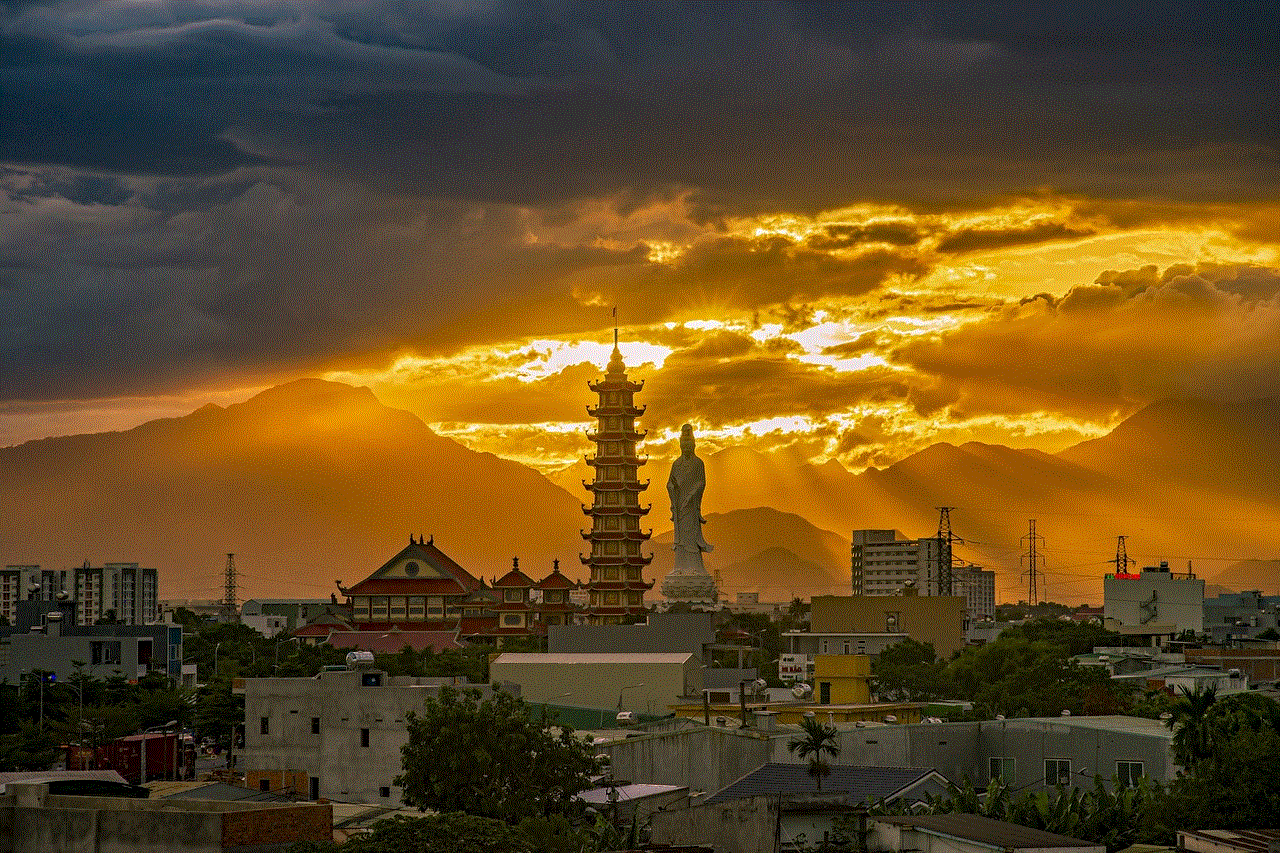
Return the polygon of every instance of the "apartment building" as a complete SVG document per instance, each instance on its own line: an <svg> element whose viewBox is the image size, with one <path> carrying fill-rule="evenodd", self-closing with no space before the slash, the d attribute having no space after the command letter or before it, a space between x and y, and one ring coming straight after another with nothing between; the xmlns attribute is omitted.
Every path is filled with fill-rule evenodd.
<svg viewBox="0 0 1280 853"><path fill-rule="evenodd" d="M74 598L77 603L77 622L82 625L91 625L101 618L110 618L127 625L144 625L158 621L159 615L157 604L157 569L140 567L138 563L108 563L98 568L86 563L74 570Z"/></svg>

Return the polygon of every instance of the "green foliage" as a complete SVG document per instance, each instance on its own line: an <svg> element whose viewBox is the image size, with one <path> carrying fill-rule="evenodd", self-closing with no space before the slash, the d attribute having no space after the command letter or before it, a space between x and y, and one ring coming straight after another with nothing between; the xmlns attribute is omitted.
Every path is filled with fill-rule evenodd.
<svg viewBox="0 0 1280 853"><path fill-rule="evenodd" d="M1173 730L1172 749L1178 763L1189 769L1212 755L1212 734L1208 712L1216 700L1216 689L1211 687L1206 689L1197 688L1191 691L1183 689L1182 695L1176 699L1171 707L1171 716L1165 723Z"/></svg>
<svg viewBox="0 0 1280 853"><path fill-rule="evenodd" d="M488 681L489 656L494 648L484 645L469 646L460 650L452 649L436 652L429 648L418 653L406 645L401 651L393 654L375 654L375 665L392 676L437 677L461 677L472 683L484 683Z"/></svg>
<svg viewBox="0 0 1280 853"><path fill-rule="evenodd" d="M41 731L35 722L23 721L12 727L6 726L7 730L0 734L0 771L5 772L45 770L50 768L58 758L57 740L50 731Z"/></svg>
<svg viewBox="0 0 1280 853"><path fill-rule="evenodd" d="M1123 849L1151 836L1147 828L1148 815L1158 795L1157 789L1145 781L1132 788L1121 787L1114 781L1108 786L1101 777L1095 777L1093 787L1059 787L1052 790L1017 793L997 780L992 782L985 792L979 792L968 779L961 786L951 785L945 796L927 798L925 811L934 814L957 812L975 814L1105 845L1109 853Z"/></svg>
<svg viewBox="0 0 1280 853"><path fill-rule="evenodd" d="M821 791L821 779L831 772L823 756L837 757L841 751L838 741L838 733L835 727L822 724L814 717L802 717L800 723L802 734L788 742L788 751L800 757L809 759L809 775L814 777L818 791Z"/></svg>
<svg viewBox="0 0 1280 853"><path fill-rule="evenodd" d="M1237 829L1274 828L1280 808L1280 734L1271 724L1255 729L1244 727L1214 731L1210 736L1211 754L1171 782L1156 814L1158 824L1176 828L1205 827Z"/></svg>
<svg viewBox="0 0 1280 853"><path fill-rule="evenodd" d="M520 830L501 821L459 813L446 813L412 818L400 816L374 823L368 834L352 838L340 845L324 842L297 843L287 848L287 853L509 853L534 853L535 849Z"/></svg>
<svg viewBox="0 0 1280 853"><path fill-rule="evenodd" d="M950 695L946 664L938 659L933 645L908 638L887 648L872 660L872 685L878 697L884 700L926 701L943 698Z"/></svg>
<svg viewBox="0 0 1280 853"><path fill-rule="evenodd" d="M462 692L443 686L438 699L428 699L421 714L409 713L406 718L409 739L402 750L404 772L394 780L404 791L404 801L419 808L471 814L516 823L527 817L573 814L581 809L574 796L591 786L590 777L597 767L587 748L566 726L555 732L546 716L535 718L524 701L501 691L481 702L479 690Z"/></svg>

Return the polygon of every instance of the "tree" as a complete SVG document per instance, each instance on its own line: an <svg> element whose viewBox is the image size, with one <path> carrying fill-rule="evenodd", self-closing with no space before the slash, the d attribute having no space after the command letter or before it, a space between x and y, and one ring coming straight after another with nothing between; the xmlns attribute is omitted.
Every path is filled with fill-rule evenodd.
<svg viewBox="0 0 1280 853"><path fill-rule="evenodd" d="M1216 700L1216 687L1201 688L1197 687L1193 690L1182 689L1182 696L1177 699L1171 709L1171 717L1166 720L1166 725L1173 730L1172 749L1179 763L1187 769L1212 755L1212 736L1208 712Z"/></svg>
<svg viewBox="0 0 1280 853"><path fill-rule="evenodd" d="M946 686L946 664L938 660L933 645L908 638L888 647L872 660L873 688L880 699L898 699L910 701L925 701L944 697L949 692Z"/></svg>
<svg viewBox="0 0 1280 853"><path fill-rule="evenodd" d="M575 795L590 787L596 764L586 745L574 736L571 728L560 726L557 734L545 713L536 718L523 700L501 691L481 702L479 690L458 691L443 685L439 697L427 700L421 714L411 712L405 716L409 739L402 750L404 772L394 782L404 790L404 802L419 808L471 814L517 823L524 818L574 813L582 807Z"/></svg>
<svg viewBox="0 0 1280 853"><path fill-rule="evenodd" d="M840 753L840 747L837 738L837 731L835 727L822 724L814 717L803 717L800 723L802 735L791 740L788 745L788 750L799 757L809 759L809 774L815 778L817 790L821 792L821 778L830 774L830 769L823 756L837 757Z"/></svg>

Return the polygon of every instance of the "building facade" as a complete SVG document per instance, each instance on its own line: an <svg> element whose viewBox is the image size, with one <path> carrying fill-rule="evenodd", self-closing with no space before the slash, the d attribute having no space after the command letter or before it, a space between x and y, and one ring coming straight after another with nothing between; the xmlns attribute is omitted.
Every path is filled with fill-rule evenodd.
<svg viewBox="0 0 1280 853"><path fill-rule="evenodd" d="M922 596L908 586L901 595L885 596L814 596L811 605L810 634L838 637L841 643L846 639L859 639L859 635L886 634L900 637L904 634L918 642L932 644L939 657L945 660L964 645L965 615L965 601L957 596ZM854 653L874 654L872 640L868 635L866 649L855 647ZM802 638L792 637L793 649L801 649ZM843 646L838 650L829 646L824 653L843 653Z"/></svg>
<svg viewBox="0 0 1280 853"><path fill-rule="evenodd" d="M438 696L442 685L453 685L454 679L389 677L377 670L324 671L314 678L253 678L245 680L245 747L239 759L247 787L265 791L287 791L309 800L321 799L400 806L402 791L393 781L402 772L401 749L409 740L404 718L409 711L421 711L427 700ZM458 688L475 688L490 697L490 686L459 684Z"/></svg>
<svg viewBox="0 0 1280 853"><path fill-rule="evenodd" d="M1139 573L1110 573L1104 576L1104 625L1125 634L1160 636L1180 634L1184 631L1204 633L1204 595L1205 583L1191 572L1177 573L1171 571L1167 562L1162 562L1158 567L1143 567Z"/></svg>
<svg viewBox="0 0 1280 853"><path fill-rule="evenodd" d="M636 445L645 435L636 428L636 421L645 411L634 404L634 394L643 388L643 382L628 382L624 363L617 345L615 329L615 345L604 378L588 385L598 396L597 405L586 410L597 422L596 429L587 435L596 445L596 454L585 459L594 470L594 480L583 485L592 493L592 505L582 509L592 520L591 529L582 534L592 550L580 560L589 567L587 619L591 624L616 624L645 612L644 595L654 584L643 579L643 571L654 558L641 552L651 533L640 530L640 520L651 508L639 505L639 495L650 483L638 479L638 468L648 460L637 455Z"/></svg>
<svg viewBox="0 0 1280 853"><path fill-rule="evenodd" d="M86 563L74 570L74 597L77 603L77 621L83 625L91 625L100 619L110 619L126 625L144 625L158 621L160 616L157 604L157 569L140 567L138 563L108 563L98 568Z"/></svg>
<svg viewBox="0 0 1280 853"><path fill-rule="evenodd" d="M937 595L937 570L939 547L937 538L909 539L898 530L866 529L852 531L851 562L852 595L895 595L910 583L924 595Z"/></svg>

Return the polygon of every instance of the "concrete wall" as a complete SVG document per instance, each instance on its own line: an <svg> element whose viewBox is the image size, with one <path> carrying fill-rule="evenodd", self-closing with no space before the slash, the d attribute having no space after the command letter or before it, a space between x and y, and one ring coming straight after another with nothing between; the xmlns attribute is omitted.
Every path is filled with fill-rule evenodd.
<svg viewBox="0 0 1280 853"><path fill-rule="evenodd" d="M862 654L853 655L847 654L824 654L815 656L813 689L816 701L826 704L866 704L871 702L869 685L871 673L870 656Z"/></svg>
<svg viewBox="0 0 1280 853"><path fill-rule="evenodd" d="M685 810L655 813L652 822L652 842L662 844L695 844L712 846L718 853L767 853L815 849L822 843L836 816L851 811L840 798L825 794L788 795L780 803L776 796L764 796L693 806Z"/></svg>
<svg viewBox="0 0 1280 853"><path fill-rule="evenodd" d="M664 715L683 697L700 694L702 687L702 672L699 658L691 654L637 655L581 655L581 660L570 660L571 655L501 654L490 665L490 678L521 685L521 694L527 701L568 704L585 707L614 708L621 704L624 709L649 714Z"/></svg>
<svg viewBox="0 0 1280 853"><path fill-rule="evenodd" d="M957 596L925 596L910 594L906 595L818 596L812 598L810 630L814 633L847 633L904 632L917 642L932 643L939 656L945 659L964 645L964 622L965 600Z"/></svg>
<svg viewBox="0 0 1280 853"><path fill-rule="evenodd" d="M929 767L957 784L967 777L980 787L989 783L990 758L1014 758L1012 785L1030 790L1044 788L1045 759L1068 759L1074 785L1091 784L1095 773L1109 780L1117 772L1116 761L1141 761L1147 777L1167 783L1179 770L1170 753L1170 736L1158 722L1121 717L1091 718L1088 724L1039 719L908 725L871 725L839 731L840 754L832 763L846 765ZM784 730L772 735L713 726L642 736L601 746L611 757L617 779L688 786L692 791L717 791L767 762L804 763L786 748L798 730Z"/></svg>
<svg viewBox="0 0 1280 853"><path fill-rule="evenodd" d="M635 737L602 745L597 749L610 756L614 778L635 782L687 786L691 793L702 792L713 793L769 762L772 749L769 736L736 728L698 727Z"/></svg>
<svg viewBox="0 0 1280 853"><path fill-rule="evenodd" d="M1190 629L1198 633L1204 632L1204 581L1181 573L1145 568L1136 576L1117 577L1111 574L1104 575L1104 620L1114 620L1123 627L1144 627L1168 626L1171 634Z"/></svg>
<svg viewBox="0 0 1280 853"><path fill-rule="evenodd" d="M362 686L362 672L322 672L317 678L282 678L248 679L245 683L245 748L239 760L251 788L265 778L274 791L281 784L294 787L301 796L309 796L310 778L317 778L320 798L395 806L401 804L401 791L392 781L402 772L401 747L409 740L404 721L407 712L420 711L428 698L438 697L441 684L451 679L384 678L383 686ZM320 733L313 733L312 719L320 720ZM363 746L362 730L368 730L368 746ZM267 734L262 734L262 720L267 719ZM487 696L491 691L487 685L478 688Z"/></svg>
<svg viewBox="0 0 1280 853"><path fill-rule="evenodd" d="M295 841L326 840L332 836L332 806L316 804L277 804L249 802L152 801L105 797L50 796L47 785L11 783L8 794L0 795L0 853L210 853L227 850L276 850Z"/></svg>
<svg viewBox="0 0 1280 853"><path fill-rule="evenodd" d="M548 626L548 653L661 653L688 652L704 663L704 647L715 642L715 627L720 617L717 613L651 613L645 623L632 625L584 625Z"/></svg>

